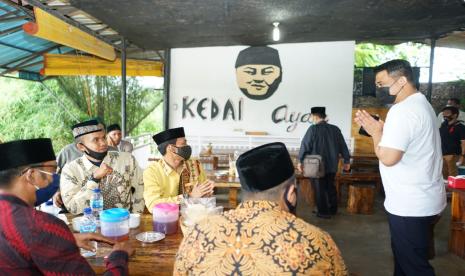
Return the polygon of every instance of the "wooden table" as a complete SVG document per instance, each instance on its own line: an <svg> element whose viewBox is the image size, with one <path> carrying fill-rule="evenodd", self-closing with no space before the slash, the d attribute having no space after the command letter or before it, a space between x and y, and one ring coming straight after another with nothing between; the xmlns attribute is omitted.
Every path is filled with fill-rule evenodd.
<svg viewBox="0 0 465 276"><path fill-rule="evenodd" d="M376 156L372 155L356 155L351 157L351 173L344 173L342 169L343 167L342 162L344 160L340 159L337 173L335 179L336 188L339 202L341 199L341 193L342 185L346 185L353 184L359 182L374 182L376 186L376 192L380 191L382 183L381 176L379 170L379 162Z"/></svg>
<svg viewBox="0 0 465 276"><path fill-rule="evenodd" d="M215 188L225 188L229 189L229 202L230 208L235 208L238 204L238 195L239 191L241 188L240 182L238 177L232 177L228 175L220 176L215 175L215 173L219 172L221 170L205 170L208 179L215 181Z"/></svg>
<svg viewBox="0 0 465 276"><path fill-rule="evenodd" d="M449 251L454 254L464 259L465 259L465 190L461 189L457 189L449 188L452 192L452 196L451 211L452 212L451 219L450 230L449 247Z"/></svg>
<svg viewBox="0 0 465 276"><path fill-rule="evenodd" d="M129 241L135 250L135 254L129 259L129 275L172 275L174 264L176 254L183 237L180 227L178 233L173 235L169 235L163 240L153 243L143 243L135 239L136 235L141 232L153 230L152 221L152 215L148 214L143 214L141 217L141 223L138 229L130 229L130 236ZM105 267L103 257L111 252L111 247L100 242L96 257L87 259L89 263L97 274L100 275L104 273Z"/></svg>

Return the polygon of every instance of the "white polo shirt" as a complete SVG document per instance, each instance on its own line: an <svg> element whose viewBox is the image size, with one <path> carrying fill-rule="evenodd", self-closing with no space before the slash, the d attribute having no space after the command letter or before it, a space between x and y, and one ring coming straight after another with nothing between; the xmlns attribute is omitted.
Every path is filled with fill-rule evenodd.
<svg viewBox="0 0 465 276"><path fill-rule="evenodd" d="M414 217L429 216L439 214L446 206L446 197L442 174L442 160L441 143L438 122L434 110L423 94L417 93L408 97L401 102L392 106L387 115L382 137L379 146L400 150L404 152L402 159L395 166L387 167L380 162L380 171L386 195L384 206L389 213L400 216L410 216Z"/></svg>

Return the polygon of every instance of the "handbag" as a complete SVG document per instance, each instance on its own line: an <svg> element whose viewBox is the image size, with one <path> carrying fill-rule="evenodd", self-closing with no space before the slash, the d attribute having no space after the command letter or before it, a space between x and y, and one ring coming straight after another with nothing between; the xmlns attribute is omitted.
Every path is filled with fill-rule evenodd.
<svg viewBox="0 0 465 276"><path fill-rule="evenodd" d="M309 155L305 155L303 162L303 175L304 177L315 178L320 178L325 176L325 170L324 165L323 158L321 155L315 154L311 154ZM313 145L312 149L313 148L312 152L314 152L316 147L316 131L315 131L312 138Z"/></svg>
<svg viewBox="0 0 465 276"><path fill-rule="evenodd" d="M304 177L315 178L319 178L324 177L325 173L325 171L323 159L321 155L306 155L303 161L303 175Z"/></svg>

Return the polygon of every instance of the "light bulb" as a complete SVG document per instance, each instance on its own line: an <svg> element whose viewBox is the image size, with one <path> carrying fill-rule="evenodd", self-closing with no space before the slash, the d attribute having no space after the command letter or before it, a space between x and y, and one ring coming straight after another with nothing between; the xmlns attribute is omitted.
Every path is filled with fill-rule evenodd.
<svg viewBox="0 0 465 276"><path fill-rule="evenodd" d="M274 22L273 25L274 25L273 32L273 40L275 41L279 41L280 39L280 31L278 25L279 27L279 22Z"/></svg>

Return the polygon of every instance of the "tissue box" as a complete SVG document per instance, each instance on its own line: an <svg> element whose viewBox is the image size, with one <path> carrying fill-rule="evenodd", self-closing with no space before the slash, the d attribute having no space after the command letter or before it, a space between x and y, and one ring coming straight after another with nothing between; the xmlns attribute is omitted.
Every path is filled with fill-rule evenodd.
<svg viewBox="0 0 465 276"><path fill-rule="evenodd" d="M448 187L452 188L461 189L465 189L465 177L464 175L460 175L455 177L453 176L449 176L448 179Z"/></svg>

